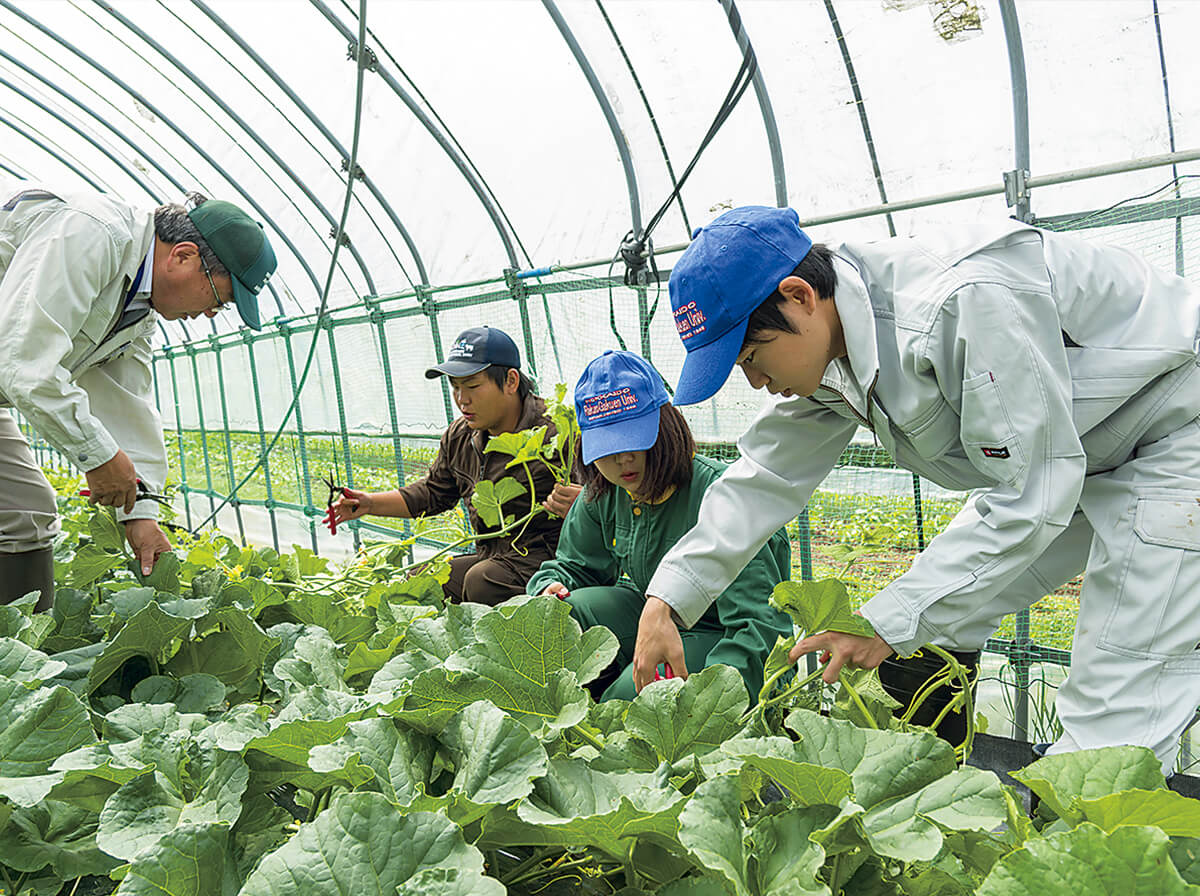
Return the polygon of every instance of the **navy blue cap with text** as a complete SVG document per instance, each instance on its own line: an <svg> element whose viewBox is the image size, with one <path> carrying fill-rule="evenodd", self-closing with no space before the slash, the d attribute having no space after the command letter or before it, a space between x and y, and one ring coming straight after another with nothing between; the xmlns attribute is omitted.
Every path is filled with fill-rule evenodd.
<svg viewBox="0 0 1200 896"><path fill-rule="evenodd" d="M444 375L455 377L471 376L490 366L520 368L520 357L516 344L509 335L500 329L483 326L465 330L457 337L444 362L425 371L425 375L429 380Z"/></svg>
<svg viewBox="0 0 1200 896"><path fill-rule="evenodd" d="M675 405L693 404L710 398L724 385L740 353L751 313L776 290L778 286L808 254L813 242L799 227L799 216L793 209L747 206L730 210L694 232L692 242L674 266L668 283L675 324L687 353L674 398Z"/></svg>
<svg viewBox="0 0 1200 896"><path fill-rule="evenodd" d="M654 445L658 438L660 409L669 399L661 375L649 362L633 352L608 350L588 364L576 385L574 395L577 418L581 432L581 447L583 462L588 465L598 458L622 452L647 450Z"/></svg>

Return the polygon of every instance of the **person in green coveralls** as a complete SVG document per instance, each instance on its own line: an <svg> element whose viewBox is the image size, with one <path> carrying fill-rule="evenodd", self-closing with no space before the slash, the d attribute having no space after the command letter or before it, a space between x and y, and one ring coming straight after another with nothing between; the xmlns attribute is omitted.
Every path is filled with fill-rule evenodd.
<svg viewBox="0 0 1200 896"><path fill-rule="evenodd" d="M684 417L670 402L658 371L639 355L624 351L607 351L586 367L576 386L574 398L582 436L579 451L584 483L583 500L576 500L565 518L555 558L544 561L527 585L528 594L553 594L570 602L572 616L585 628L603 624L615 634L620 645L616 660L591 688L602 700L635 698L631 665L646 586L664 554L695 524L702 496L726 465L696 453L693 438ZM688 670L697 670L716 663L727 663L741 674L752 698L762 686L764 662L778 636L792 634L790 618L768 606L767 599L775 585L790 578L790 544L783 529L777 531L692 628L680 631Z"/></svg>

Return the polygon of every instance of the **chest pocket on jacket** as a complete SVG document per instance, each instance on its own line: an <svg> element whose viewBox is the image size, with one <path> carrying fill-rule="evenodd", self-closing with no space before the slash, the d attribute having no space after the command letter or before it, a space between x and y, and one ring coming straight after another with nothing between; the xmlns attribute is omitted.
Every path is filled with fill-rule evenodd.
<svg viewBox="0 0 1200 896"><path fill-rule="evenodd" d="M971 464L999 482L1014 485L1022 478L1027 466L1027 456L1018 438L1009 413L992 372L986 372L964 380L961 404L961 440L963 448Z"/></svg>
<svg viewBox="0 0 1200 896"><path fill-rule="evenodd" d="M631 574L630 561L632 549L632 530L628 525L617 522L612 532L609 548L612 554L618 561L621 573L627 576Z"/></svg>

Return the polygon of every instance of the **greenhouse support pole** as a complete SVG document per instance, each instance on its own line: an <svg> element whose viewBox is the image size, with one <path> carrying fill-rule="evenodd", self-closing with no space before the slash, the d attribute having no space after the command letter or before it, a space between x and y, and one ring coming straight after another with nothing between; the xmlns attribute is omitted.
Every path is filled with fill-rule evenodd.
<svg viewBox="0 0 1200 896"><path fill-rule="evenodd" d="M209 341L212 345L217 373L219 394L224 425L223 429L229 492L231 493L237 480L235 476L226 390L221 355L222 347L217 334L209 335ZM230 503L234 511L240 539L244 547L247 543L243 518L237 494L230 494Z"/></svg>
<svg viewBox="0 0 1200 896"><path fill-rule="evenodd" d="M640 202L635 169L625 136L607 94L595 73L588 59L553 0L543 0L543 5L563 38L580 68L606 121L623 169L629 198L632 229L635 236L641 236L642 223L640 209Z"/></svg>
<svg viewBox="0 0 1200 896"><path fill-rule="evenodd" d="M456 167L476 195L496 230L503 245L511 266L518 267L518 262L511 235L502 222L500 210L464 157L449 141L445 135L397 80L382 62L373 58L371 68L409 109ZM358 52L358 35L336 16L322 0L309 1L350 44L354 53Z"/></svg>
<svg viewBox="0 0 1200 896"><path fill-rule="evenodd" d="M246 349L255 403L260 449L260 462L264 475L266 497L264 506L268 513L271 529L274 549L278 552L280 547L274 497L272 485L259 379L254 349L255 337L250 329L244 329L242 338Z"/></svg>
<svg viewBox="0 0 1200 896"><path fill-rule="evenodd" d="M191 1L244 52L275 85L284 93L340 155L344 164L348 164L350 153L282 77L234 30L202 0ZM413 259L421 282L427 284L428 276L423 260L413 240L388 201L364 172L358 178L363 182L401 236Z"/></svg>
<svg viewBox="0 0 1200 896"><path fill-rule="evenodd" d="M430 323L431 336L436 364L440 366L445 360L437 314L437 307L428 287L417 285L416 290L416 295L420 304ZM442 393L447 425L454 419L447 377L438 377Z"/></svg>
<svg viewBox="0 0 1200 896"><path fill-rule="evenodd" d="M1005 174L1006 196L1009 205L1015 208L1015 216L1019 221L1031 221L1030 188L1030 138L1027 81L1024 54L1015 0L999 0L1009 61L1014 127L1015 170ZM1017 688L1014 723L1018 736L1027 737L1029 726L1029 709L1030 667L1026 650L1029 640L1030 610L1026 608L1016 614L1016 643L1014 647L1013 666Z"/></svg>
<svg viewBox="0 0 1200 896"><path fill-rule="evenodd" d="M376 331L380 354L380 364L383 375L391 428L391 438L395 463L397 488L403 488L405 484L405 463L402 443L400 439L397 407L384 318L379 306L381 301L376 297L363 297L363 303L369 313L369 318ZM410 519L405 518L402 522L402 530L406 539L412 535ZM409 562L413 560L411 546L409 552Z"/></svg>
<svg viewBox="0 0 1200 896"><path fill-rule="evenodd" d="M752 78L752 82L761 112L771 159L774 182L776 205L781 208L786 207L788 203L784 160L779 133L772 106L762 73L761 66L756 66ZM719 0L726 13L728 21L738 46L743 56L754 52L734 0Z"/></svg>
<svg viewBox="0 0 1200 896"><path fill-rule="evenodd" d="M179 464L181 485L180 489L184 499L185 516L188 529L194 529L191 512L189 490L187 479L186 449L183 434L178 383L173 354L173 346L168 344L163 347L163 353L170 369L173 398L175 407L175 415Z"/></svg>
<svg viewBox="0 0 1200 896"><path fill-rule="evenodd" d="M298 498L304 502L304 512L308 526L313 552L318 553L315 518L317 510L313 505L311 484L304 427L302 421L301 404L294 357L287 318L281 318L276 321L281 338L285 345L292 391L295 398L294 406L296 422L296 427L301 463L303 484L298 489Z"/></svg>
<svg viewBox="0 0 1200 896"><path fill-rule="evenodd" d="M349 436L345 413L341 375L338 360L334 330L334 320L326 315L319 323L327 331L330 356L330 369L332 373L340 426L346 487L354 488L353 467L351 461ZM351 527L351 533L356 553L362 545L357 527Z"/></svg>
<svg viewBox="0 0 1200 896"><path fill-rule="evenodd" d="M516 276L518 272L515 268L505 268L504 273L504 280L513 299L517 302L520 316L527 363L531 375L536 379L537 373L528 306L528 293L522 280Z"/></svg>
<svg viewBox="0 0 1200 896"><path fill-rule="evenodd" d="M206 487L210 505L210 513L215 511L215 491L213 483L211 463L207 441L207 434L196 352L196 347L191 341L184 345L184 350L189 357L192 370L194 388L197 405L197 414L205 476Z"/></svg>

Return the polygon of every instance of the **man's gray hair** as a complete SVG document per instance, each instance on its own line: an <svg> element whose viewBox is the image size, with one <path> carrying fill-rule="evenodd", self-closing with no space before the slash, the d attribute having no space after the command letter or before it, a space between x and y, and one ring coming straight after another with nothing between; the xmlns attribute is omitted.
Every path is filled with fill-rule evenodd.
<svg viewBox="0 0 1200 896"><path fill-rule="evenodd" d="M202 258L213 275L228 275L228 271L220 261L204 239L187 213L207 201L208 197L196 191L191 191L186 194L184 203L172 203L163 205L157 208L154 214L154 224L157 237L164 242L172 245L182 242L191 242L197 245Z"/></svg>

